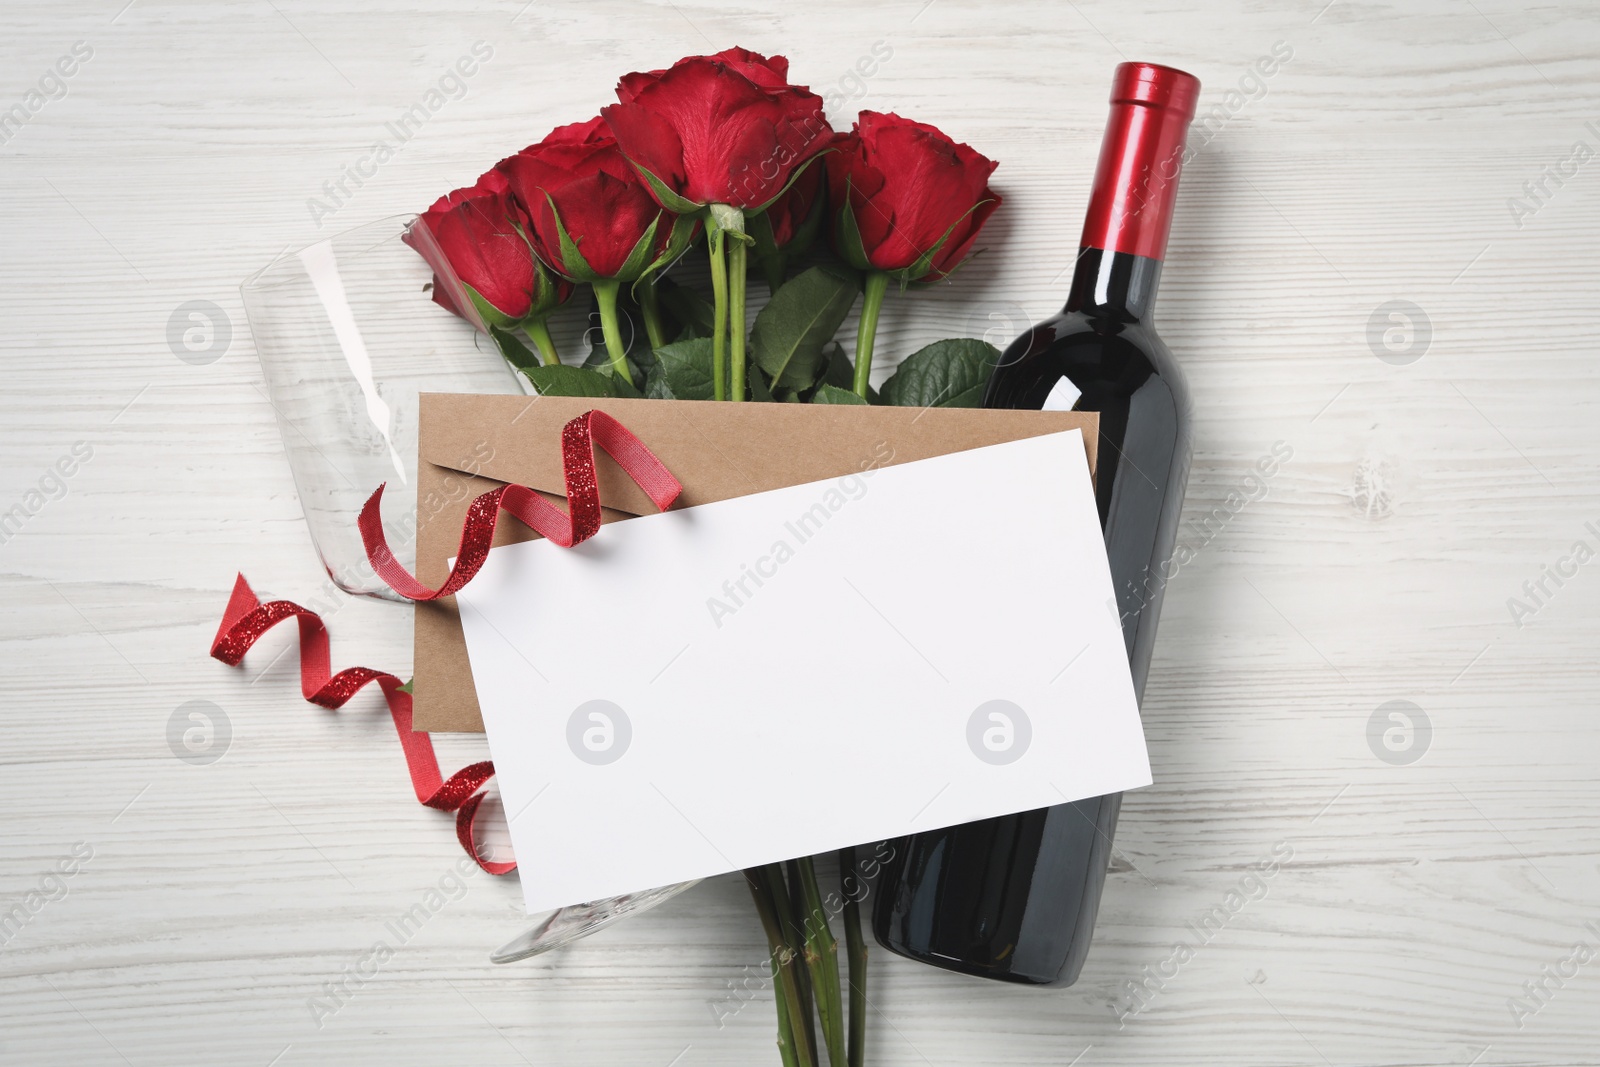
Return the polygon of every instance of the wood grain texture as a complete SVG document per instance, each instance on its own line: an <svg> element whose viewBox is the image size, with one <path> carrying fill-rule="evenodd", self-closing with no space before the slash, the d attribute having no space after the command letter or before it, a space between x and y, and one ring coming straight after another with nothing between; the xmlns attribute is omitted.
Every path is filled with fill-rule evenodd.
<svg viewBox="0 0 1600 1067"><path fill-rule="evenodd" d="M1075 988L1037 993L966 980L878 955L868 1058L876 1064L1600 1064L1600 959L1564 979L1519 1026L1507 1004L1600 924L1600 565L1585 566L1519 628L1505 602L1600 524L1599 162L1589 162L1518 227L1506 202L1581 139L1600 147L1600 20L1590 4L1522 7L1500 0L973 3L954 0L782 4L678 2L181 0L9 1L0 15L0 108L17 101L79 40L94 54L0 151L0 512L16 503L79 440L93 455L0 551L0 903L9 910L80 840L94 855L0 950L0 1058L17 1064L774 1064L770 991L746 988L764 953L743 888L721 878L557 956L495 969L486 954L521 928L516 886L478 874L319 1025L312 1000L362 963L387 926L453 871L459 854L446 818L413 804L385 714L373 696L332 714L298 701L288 634L270 636L237 672L203 656L236 568L266 593L332 604L335 662L407 667L409 619L389 605L330 599L312 554L239 301L237 283L287 246L421 205L557 123L592 115L619 73L734 44L790 55L797 78L849 96L851 67L878 40L894 53L833 118L867 107L929 119L1003 162L995 181L1006 197L978 260L938 292L890 300L877 348L894 358L951 333L1010 335L1061 302L1101 127L1110 68L1124 57L1168 62L1199 74L1208 110L1279 40L1294 56L1220 128L1187 170L1161 301L1162 330L1189 373L1199 418L1185 530L1220 506L1276 441L1292 449L1265 495L1231 517L1172 582L1145 710L1157 785L1127 798L1094 948ZM306 204L478 40L494 58L319 230ZM1278 846L1293 856L1132 1015L1129 988ZM187 700L214 701L232 724L227 756L208 767L180 763L166 745L168 716ZM1400 698L1424 708L1434 728L1427 756L1406 767L1380 762L1366 736L1375 709ZM224 359L194 367L168 348L168 316L195 298L224 307L234 332ZM1367 337L1374 309L1399 298L1425 309L1433 336L1422 358L1400 367L1377 359ZM482 757L482 739L443 738L447 765Z"/></svg>

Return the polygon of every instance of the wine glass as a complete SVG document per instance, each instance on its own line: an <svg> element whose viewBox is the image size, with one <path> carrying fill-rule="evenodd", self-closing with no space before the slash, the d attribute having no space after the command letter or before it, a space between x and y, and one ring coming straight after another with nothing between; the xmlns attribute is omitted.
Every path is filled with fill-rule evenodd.
<svg viewBox="0 0 1600 1067"><path fill-rule="evenodd" d="M408 604L371 570L356 522L364 502L379 485L387 483L381 509L388 530L413 531L416 498L419 392L518 394L533 391L499 353L460 282L427 227L413 214L387 218L284 252L241 284L244 306L299 497L320 563L346 593ZM695 884L689 882L558 909L492 955L495 962L509 962L565 946L630 914L655 906ZM398 560L415 572L415 546L413 533L388 540ZM442 305L464 310L465 322Z"/></svg>
<svg viewBox="0 0 1600 1067"><path fill-rule="evenodd" d="M370 568L356 525L360 509L379 484L388 483L381 507L390 530L411 530L415 512L419 392L520 394L522 381L482 331L482 322L466 322L428 300L430 285L458 292L460 284L427 228L412 214L383 219L282 253L240 286L247 316L300 501L319 559L335 583L350 594L402 601ZM397 558L414 570L414 537L391 539ZM470 300L455 304L475 316Z"/></svg>

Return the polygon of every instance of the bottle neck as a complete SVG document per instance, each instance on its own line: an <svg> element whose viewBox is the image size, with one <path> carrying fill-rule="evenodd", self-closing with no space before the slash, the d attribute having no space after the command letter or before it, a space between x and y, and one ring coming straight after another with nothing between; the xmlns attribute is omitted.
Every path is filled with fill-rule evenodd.
<svg viewBox="0 0 1600 1067"><path fill-rule="evenodd" d="M1153 317L1153 307L1162 268L1162 260L1123 252L1116 252L1094 247L1083 247L1080 251L1064 311L1126 323L1149 325Z"/></svg>
<svg viewBox="0 0 1600 1067"><path fill-rule="evenodd" d="M1124 63L1116 69L1110 109L1080 244L1080 253L1066 309L1125 322L1149 322L1169 235L1181 169L1186 154L1185 140L1200 88L1198 80L1180 71L1152 64Z"/></svg>
<svg viewBox="0 0 1600 1067"><path fill-rule="evenodd" d="M1080 245L1160 260L1164 258L1184 155L1189 114L1171 107L1114 100L1103 140Z"/></svg>

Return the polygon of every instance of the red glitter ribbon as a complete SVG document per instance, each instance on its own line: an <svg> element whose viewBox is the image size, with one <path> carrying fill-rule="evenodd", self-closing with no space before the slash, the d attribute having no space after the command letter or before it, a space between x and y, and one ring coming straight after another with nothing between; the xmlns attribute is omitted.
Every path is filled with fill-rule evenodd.
<svg viewBox="0 0 1600 1067"><path fill-rule="evenodd" d="M601 509L595 470L594 445L602 447L663 511L681 494L681 484L640 440L613 417L594 409L566 423L562 434L563 468L569 508L566 514L525 486L507 485L477 497L469 507L454 567L446 583L436 591L420 583L399 563L385 541L379 509L384 486L378 488L363 507L358 524L369 560L377 574L395 591L413 601L430 601L454 594L477 574L489 553L500 510L507 511L550 540L568 548L592 537L600 527ZM479 854L474 821L485 794L479 790L494 774L492 761L474 763L443 780L429 735L413 730L412 698L395 675L362 667L349 668L330 676L329 638L319 615L287 600L260 603L241 574L211 648L211 656L235 667L264 632L291 617L298 621L301 652L301 686L304 699L330 709L340 708L358 691L373 681L380 686L394 721L417 798L423 805L456 813L457 839L482 869L497 875L515 870L516 863L488 861Z"/></svg>
<svg viewBox="0 0 1600 1067"><path fill-rule="evenodd" d="M254 643L270 629L291 617L298 621L301 662L301 688L304 699L328 709L338 709L367 684L375 682L380 686L394 721L417 799L424 805L456 814L457 839L483 870L500 876L517 868L515 862L488 861L480 854L475 833L475 817L485 794L478 791L494 774L492 761L475 762L443 780L429 735L412 729L412 696L401 690L402 681L394 675L364 667L351 667L331 676L328 632L318 614L287 600L260 603L243 576L239 575L209 654L230 666L237 666Z"/></svg>
<svg viewBox="0 0 1600 1067"><path fill-rule="evenodd" d="M368 559L378 576L395 591L410 600L428 602L456 593L479 572L488 554L500 511L504 510L561 547L571 547L593 536L600 528L601 508L595 472L594 445L600 445L661 510L668 509L681 492L681 484L643 443L612 416L593 409L567 422L562 431L563 468L569 508L566 514L528 487L512 484L481 494L469 506L454 566L445 584L435 591L418 581L399 563L385 541L380 513L383 485L364 504L358 523Z"/></svg>

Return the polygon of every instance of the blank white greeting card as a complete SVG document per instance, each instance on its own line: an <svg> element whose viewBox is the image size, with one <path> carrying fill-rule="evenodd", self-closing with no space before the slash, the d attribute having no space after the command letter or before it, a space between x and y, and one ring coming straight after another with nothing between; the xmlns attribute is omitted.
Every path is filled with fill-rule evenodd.
<svg viewBox="0 0 1600 1067"><path fill-rule="evenodd" d="M612 523L574 550L538 540L494 548L478 576L457 595L470 661L530 913L852 845L1148 785L1151 779L1081 436L1072 430L890 466L867 467L858 474Z"/></svg>

